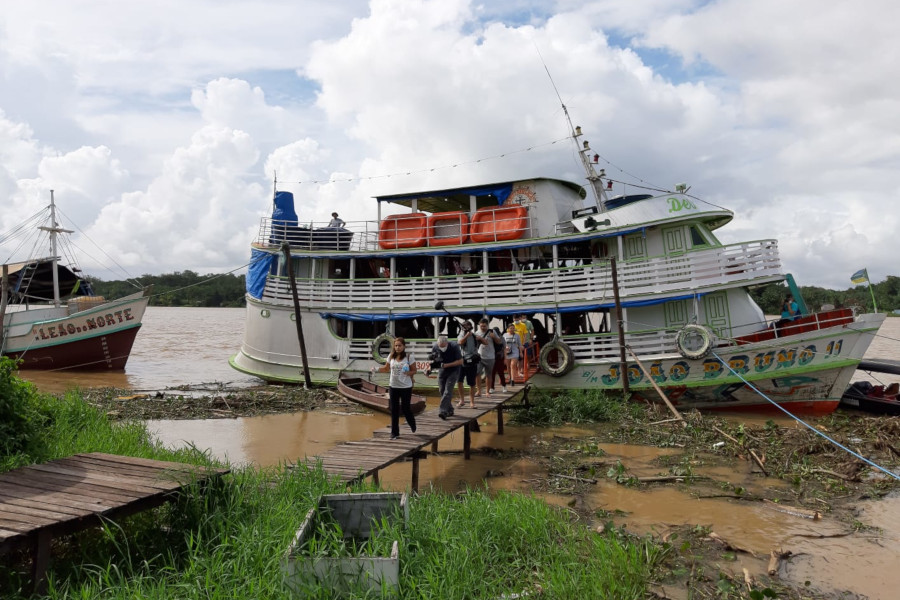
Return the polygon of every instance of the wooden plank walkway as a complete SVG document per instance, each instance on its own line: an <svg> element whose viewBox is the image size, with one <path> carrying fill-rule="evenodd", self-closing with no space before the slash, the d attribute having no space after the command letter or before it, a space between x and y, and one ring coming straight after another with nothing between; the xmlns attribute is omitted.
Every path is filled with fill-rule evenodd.
<svg viewBox="0 0 900 600"><path fill-rule="evenodd" d="M32 547L33 581L36 589L41 588L50 556L50 545L54 537L69 534L109 520L143 511L173 499L184 486L222 476L230 471L226 469L211 469L186 464L90 452L31 466L0 474L0 555L17 548Z"/></svg>
<svg viewBox="0 0 900 600"><path fill-rule="evenodd" d="M354 482L372 476L377 485L379 471L394 463L412 459L412 473L411 488L414 492L418 490L419 460L428 454L422 450L425 446L432 445L431 451L436 453L438 440L461 428L464 433L464 458L470 459L471 431L478 427L477 420L487 413L496 410L498 414L497 430L499 434L503 434L503 406L514 398L520 397L527 403L528 386L521 386L506 393L497 391L489 397L476 397L476 407L454 408L455 414L445 420L439 419L439 409L428 410L416 416L417 431L412 434L401 417L401 434L398 439L390 439L390 426L375 430L372 437L364 440L343 442L323 454L307 458L306 465L313 466L320 462L326 472L337 477L343 482Z"/></svg>

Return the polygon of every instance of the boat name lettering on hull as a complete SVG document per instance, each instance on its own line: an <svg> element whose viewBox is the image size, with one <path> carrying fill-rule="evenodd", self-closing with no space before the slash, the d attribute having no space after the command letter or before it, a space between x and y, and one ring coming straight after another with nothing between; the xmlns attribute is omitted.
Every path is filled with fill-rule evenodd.
<svg viewBox="0 0 900 600"><path fill-rule="evenodd" d="M742 354L733 356L727 359L727 366L717 358L706 358L697 370L702 381L715 380L732 374L745 375L751 372L759 373L810 365L817 355L817 347L811 344L803 347L783 348L773 351L761 352L754 355ZM690 378L692 366L688 361L680 360L666 368L661 360L654 360L648 367L649 379L658 384L677 384ZM620 383L621 375L621 365L615 364L609 366L604 374L590 368L585 370L580 374L586 383L599 383L604 386L614 386ZM645 374L638 364L630 363L626 365L629 384L637 384L645 380ZM828 347L833 352L841 347L841 340L829 342Z"/></svg>
<svg viewBox="0 0 900 600"><path fill-rule="evenodd" d="M66 323L42 327L34 327L33 332L36 340L46 340L63 337L115 325L121 323L135 320L130 307L116 311L95 317L78 319Z"/></svg>

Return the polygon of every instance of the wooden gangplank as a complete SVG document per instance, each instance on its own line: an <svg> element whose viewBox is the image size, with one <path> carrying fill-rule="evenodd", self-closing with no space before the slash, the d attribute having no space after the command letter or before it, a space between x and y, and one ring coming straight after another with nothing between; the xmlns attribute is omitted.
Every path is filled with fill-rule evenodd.
<svg viewBox="0 0 900 600"><path fill-rule="evenodd" d="M226 474L229 470L101 453L88 453L28 466L0 474L0 555L18 548L31 548L33 580L36 589L41 589L50 557L50 546L54 537L73 533L101 523L149 509L173 499L182 488L191 483L201 483Z"/></svg>
<svg viewBox="0 0 900 600"><path fill-rule="evenodd" d="M496 410L498 414L497 425L498 433L503 434L503 406L514 398L520 397L527 402L527 386L506 393L496 392L489 397L476 398L476 408L468 408L468 398L465 407L454 408L455 414L445 420L439 418L439 409L428 410L416 416L417 431L412 434L402 421L400 438L390 440L390 426L373 431L373 437L364 440L344 442L324 453L307 459L306 464L312 466L320 462L326 472L347 483L359 481L371 476L377 484L379 471L394 463L412 459L412 473L411 490L418 491L419 460L427 455L422 449L431 444L432 452L436 452L438 440L459 429L463 429L464 435L463 445L465 458L470 459L471 433L477 426L477 420L489 412Z"/></svg>

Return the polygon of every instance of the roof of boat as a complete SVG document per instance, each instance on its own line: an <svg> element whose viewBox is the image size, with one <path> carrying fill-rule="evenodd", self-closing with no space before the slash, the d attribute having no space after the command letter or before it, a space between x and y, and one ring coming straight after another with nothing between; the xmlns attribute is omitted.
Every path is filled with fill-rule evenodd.
<svg viewBox="0 0 900 600"><path fill-rule="evenodd" d="M440 212L450 210L468 210L470 205L470 198L475 195L477 207L501 204L517 184L534 181L544 181L556 183L577 193L581 198L585 198L586 192L583 186L573 182L560 179L544 177L532 177L507 181L488 183L436 190L426 190L409 193L374 196L378 202L389 202L409 207L415 199L418 209L430 212Z"/></svg>

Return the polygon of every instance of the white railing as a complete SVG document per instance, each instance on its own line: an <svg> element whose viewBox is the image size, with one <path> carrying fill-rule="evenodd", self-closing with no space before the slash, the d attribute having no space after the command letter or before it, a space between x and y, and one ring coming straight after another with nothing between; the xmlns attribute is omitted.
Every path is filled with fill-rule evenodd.
<svg viewBox="0 0 900 600"><path fill-rule="evenodd" d="M577 361L581 363L587 361L616 359L620 357L618 334L614 332L587 336L582 335L562 338L572 350ZM625 333L625 342L640 356L663 355L678 352L673 341L678 329L662 329ZM351 340L349 346L349 360L363 360L372 358L372 340ZM433 343L430 339L424 341L407 339L407 350L419 361L427 360Z"/></svg>
<svg viewBox="0 0 900 600"><path fill-rule="evenodd" d="M487 307L598 303L611 301L613 295L609 265L605 260L593 264L547 269L481 274L389 279L297 279L296 284L301 306L309 310L342 312L369 311L397 313L431 311L436 300L442 300L448 308L477 311ZM666 293L687 293L702 288L736 282L774 280L782 275L776 241L766 240L700 250L673 257L661 257L618 263L619 294L624 300ZM271 301L292 302L288 279L269 275L263 297Z"/></svg>
<svg viewBox="0 0 900 600"><path fill-rule="evenodd" d="M471 219L480 212L472 213L449 212L426 215L419 213L393 215L378 221L349 221L339 228L331 227L325 222L299 222L276 220L267 217L261 219L256 242L262 246L279 246L286 241L296 251L363 251L367 252L400 248L435 247L472 243L469 231ZM483 239L478 241L499 241L532 237L530 214L524 221L518 217L510 218L491 218L489 222L495 233L494 239ZM482 230L478 235L483 238L491 237ZM433 219L432 226L428 226L429 218ZM511 231L510 239L503 236Z"/></svg>

